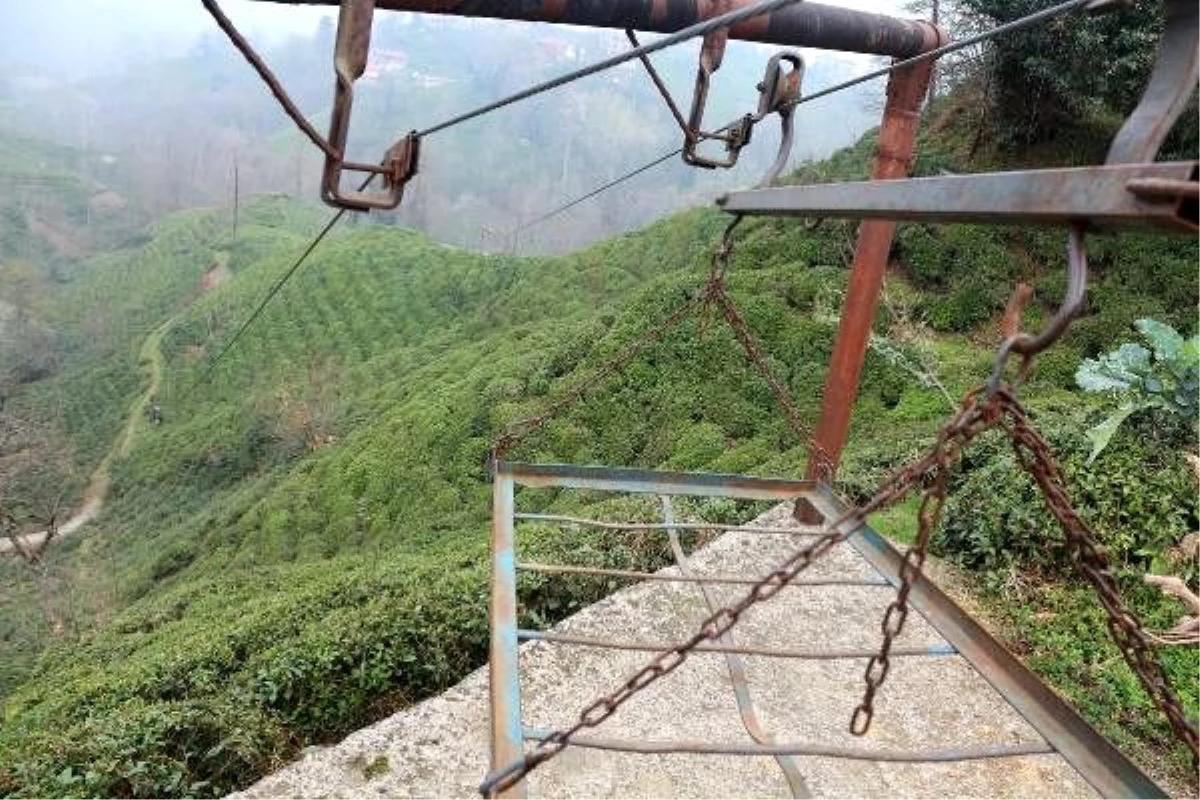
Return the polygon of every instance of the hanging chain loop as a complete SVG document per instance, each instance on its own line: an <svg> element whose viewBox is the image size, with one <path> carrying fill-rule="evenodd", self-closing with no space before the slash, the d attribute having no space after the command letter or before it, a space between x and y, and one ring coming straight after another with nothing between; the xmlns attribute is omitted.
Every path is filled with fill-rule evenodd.
<svg viewBox="0 0 1200 800"><path fill-rule="evenodd" d="M1124 603L1102 546L1072 506L1066 494L1062 472L1045 439L1030 423L1026 412L1008 386L980 387L966 396L959 411L940 429L936 443L926 454L892 475L869 501L829 523L812 543L795 551L774 570L749 589L737 603L712 613L689 639L657 655L615 691L586 707L572 726L548 736L522 758L488 775L479 790L489 798L521 781L529 772L559 754L581 730L599 726L638 692L678 668L701 643L714 641L729 631L749 608L774 596L813 563L864 526L867 517L896 503L925 481L930 481L920 508L918 541L906 554L900 571L901 587L880 624L885 641L866 669L864 698L851 715L851 731L863 734L869 727L874 711L873 702L890 669L889 654L892 641L903 632L910 589L920 580L929 539L936 526L948 492L948 473L967 445L984 432L999 427L1007 433L1022 464L1036 482L1050 510L1066 532L1071 558L1095 590L1107 616L1112 638L1158 708L1164 713L1175 735L1197 754L1197 733L1176 696L1137 616Z"/></svg>
<svg viewBox="0 0 1200 800"><path fill-rule="evenodd" d="M593 389L614 374L621 371L648 347L661 339L693 312L700 315L702 330L711 310L716 309L727 322L750 362L765 380L784 412L792 429L800 441L828 460L824 451L814 444L812 432L803 421L798 407L782 381L775 375L747 323L725 288L724 278L732 258L734 247L733 233L744 217L737 214L726 227L713 252L708 280L701 289L667 317L626 345L585 379L576 383L539 413L513 423L498 437L488 454L489 471L509 452L567 408L581 400Z"/></svg>

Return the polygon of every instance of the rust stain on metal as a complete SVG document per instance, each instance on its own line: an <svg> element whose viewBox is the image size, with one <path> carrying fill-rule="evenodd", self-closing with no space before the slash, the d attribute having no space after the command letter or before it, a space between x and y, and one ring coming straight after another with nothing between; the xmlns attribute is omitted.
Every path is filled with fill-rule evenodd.
<svg viewBox="0 0 1200 800"><path fill-rule="evenodd" d="M732 38L788 46L804 46L905 58L930 50L929 41L939 38L932 26L920 20L907 20L816 3L801 2L787 8L738 23L729 30ZM564 0L488 0L484 2L464 2L460 0L376 0L380 9L504 19L558 22L567 24L671 33L710 16L715 5L724 4L731 10L750 6L756 0L698 0L694 3L665 0L606 0L602 2L568 2ZM339 0L309 0L319 4L336 5Z"/></svg>
<svg viewBox="0 0 1200 800"><path fill-rule="evenodd" d="M666 22L668 11L668 0L651 0L650 21L656 25L660 25Z"/></svg>
<svg viewBox="0 0 1200 800"><path fill-rule="evenodd" d="M563 18L566 14L567 0L544 0L541 18L546 19L558 20Z"/></svg>
<svg viewBox="0 0 1200 800"><path fill-rule="evenodd" d="M861 223L843 311L828 371L821 413L815 432L813 452L810 456L805 477L833 480L848 433L850 417L854 406L864 357L895 229L895 221L868 220ZM926 93L933 65L926 60L894 72L890 78L879 138L878 153L872 175L873 181L905 177L913 153L920 109ZM797 518L812 522L820 517L813 508L797 503Z"/></svg>

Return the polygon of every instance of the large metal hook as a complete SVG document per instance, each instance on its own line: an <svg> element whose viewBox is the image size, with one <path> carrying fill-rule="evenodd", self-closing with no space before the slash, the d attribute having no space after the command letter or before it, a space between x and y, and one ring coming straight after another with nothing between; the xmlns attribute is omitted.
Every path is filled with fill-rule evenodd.
<svg viewBox="0 0 1200 800"><path fill-rule="evenodd" d="M729 168L736 164L742 148L750 142L753 123L752 115L744 115L739 121L716 132L704 132L702 125L712 75L720 68L728 39L728 29L721 28L711 32L704 37L702 44L690 113L684 127L683 160L690 165L708 169ZM707 140L718 140L724 143L727 155L722 159L712 158L700 155L697 151L701 142Z"/></svg>
<svg viewBox="0 0 1200 800"><path fill-rule="evenodd" d="M786 165L791 153L793 141L793 112L800 98L801 86L805 66L802 56L795 52L787 51L774 55L768 62L763 80L757 87L760 93L759 105L755 118L756 122L773 113L779 113L781 120L781 141L775 161L756 188L768 187L776 180ZM792 68L789 72L783 69L782 63L791 64Z"/></svg>
<svg viewBox="0 0 1200 800"><path fill-rule="evenodd" d="M1014 353L1021 355L1026 368L1034 357L1059 339L1082 309L1085 297L1088 272L1087 256L1084 241L1084 230L1081 223L1074 223L1069 227L1068 240L1068 283L1063 303L1042 332L1036 335L1017 333L1007 338L1000 346L997 352L992 374L988 383L988 392L996 392L999 388L1008 359Z"/></svg>

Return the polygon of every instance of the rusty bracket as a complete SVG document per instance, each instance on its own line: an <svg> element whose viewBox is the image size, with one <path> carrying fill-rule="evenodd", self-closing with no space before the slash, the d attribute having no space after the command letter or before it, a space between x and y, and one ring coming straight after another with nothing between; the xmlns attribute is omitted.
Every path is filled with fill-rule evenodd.
<svg viewBox="0 0 1200 800"><path fill-rule="evenodd" d="M1200 8L1194 0L1167 0L1165 26L1152 72L1138 105L1124 123L1113 140L1106 158L1107 164L1130 163L1146 163L1153 160L1196 89L1198 65L1200 59Z"/></svg>
<svg viewBox="0 0 1200 800"><path fill-rule="evenodd" d="M703 132L702 125L712 74L720 68L729 34L727 29L721 28L706 34L702 43L692 103L684 134L683 160L690 165L708 169L729 168L736 164L742 148L750 142L754 120L749 113L729 127L717 132ZM724 142L726 153L725 158L719 159L702 156L696 152L700 142L707 140L716 140Z"/></svg>
<svg viewBox="0 0 1200 800"><path fill-rule="evenodd" d="M1153 70L1141 100L1115 136L1104 166L799 186L731 193L717 201L725 211L737 214L782 214L798 216L1008 224L1084 225L1088 230L1143 228L1194 235L1198 229L1197 161L1151 163L1195 90L1200 59L1200 11L1195 0L1166 0L1166 23Z"/></svg>
<svg viewBox="0 0 1200 800"><path fill-rule="evenodd" d="M405 185L417 171L420 139L414 132L396 142L385 154L379 165L349 162L344 159L353 102L353 83L364 74L368 57L375 0L342 0L339 17L334 60L336 78L334 102L328 140L333 152L326 154L321 187L321 200L335 207L360 211L395 208L401 201ZM358 190L342 190L342 174L348 171L368 174ZM372 192L363 190L375 175L383 175L385 190Z"/></svg>

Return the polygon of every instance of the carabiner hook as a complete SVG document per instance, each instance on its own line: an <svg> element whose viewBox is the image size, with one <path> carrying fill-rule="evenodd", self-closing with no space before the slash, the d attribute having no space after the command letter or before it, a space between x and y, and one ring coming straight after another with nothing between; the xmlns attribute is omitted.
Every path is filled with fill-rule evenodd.
<svg viewBox="0 0 1200 800"><path fill-rule="evenodd" d="M1088 269L1083 227L1080 223L1074 223L1069 227L1068 242L1068 283L1063 303L1044 330L1036 336L1024 333L1018 333L1007 338L998 349L992 373L988 383L988 393L998 391L1009 356L1015 353L1021 355L1026 366L1030 363L1033 357L1047 348L1059 339L1082 309L1085 297Z"/></svg>

